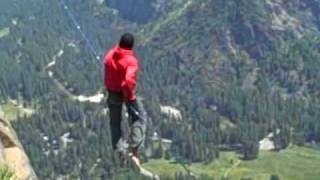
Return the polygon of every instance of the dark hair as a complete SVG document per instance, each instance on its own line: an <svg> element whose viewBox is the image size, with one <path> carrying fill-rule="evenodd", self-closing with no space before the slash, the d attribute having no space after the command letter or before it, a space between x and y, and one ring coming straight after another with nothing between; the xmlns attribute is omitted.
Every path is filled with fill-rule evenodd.
<svg viewBox="0 0 320 180"><path fill-rule="evenodd" d="M125 49L129 49L129 50L133 49L134 43L134 37L133 35L129 33L126 33L122 35L120 39L119 46L120 47Z"/></svg>

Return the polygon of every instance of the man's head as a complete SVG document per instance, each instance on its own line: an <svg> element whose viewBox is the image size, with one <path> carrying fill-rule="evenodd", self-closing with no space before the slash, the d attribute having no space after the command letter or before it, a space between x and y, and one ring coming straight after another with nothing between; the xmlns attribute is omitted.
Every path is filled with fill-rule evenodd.
<svg viewBox="0 0 320 180"><path fill-rule="evenodd" d="M120 39L119 46L119 47L130 50L133 49L134 45L134 37L133 35L129 33L126 33L122 35Z"/></svg>

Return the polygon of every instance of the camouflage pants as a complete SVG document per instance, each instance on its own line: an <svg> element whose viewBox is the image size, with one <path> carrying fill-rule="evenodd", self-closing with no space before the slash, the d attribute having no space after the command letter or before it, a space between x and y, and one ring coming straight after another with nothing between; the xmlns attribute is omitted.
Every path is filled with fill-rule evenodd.
<svg viewBox="0 0 320 180"><path fill-rule="evenodd" d="M122 121L122 108L124 103L123 101L122 94L120 93L109 92L108 99L108 103L110 119L110 124L112 140L112 145L114 150L121 151L127 151L128 147L131 150L137 151L138 149L143 143L145 139L146 127L146 119L145 115L146 113L142 111L141 104L137 102L126 103L128 113L129 127L128 144L123 135L124 134L121 127Z"/></svg>

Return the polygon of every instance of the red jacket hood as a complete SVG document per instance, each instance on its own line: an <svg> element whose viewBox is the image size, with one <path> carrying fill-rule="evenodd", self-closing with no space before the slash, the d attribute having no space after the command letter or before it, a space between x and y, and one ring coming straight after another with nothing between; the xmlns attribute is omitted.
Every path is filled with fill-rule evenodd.
<svg viewBox="0 0 320 180"><path fill-rule="evenodd" d="M123 48L117 47L116 46L113 50L113 54L112 58L115 60L118 60L122 58L127 55L134 55L134 54L133 50L128 50Z"/></svg>

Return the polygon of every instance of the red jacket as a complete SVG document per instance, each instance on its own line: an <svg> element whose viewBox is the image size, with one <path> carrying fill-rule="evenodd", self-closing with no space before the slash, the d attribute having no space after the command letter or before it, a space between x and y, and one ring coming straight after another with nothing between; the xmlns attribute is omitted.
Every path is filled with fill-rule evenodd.
<svg viewBox="0 0 320 180"><path fill-rule="evenodd" d="M109 51L106 55L104 59L104 81L106 89L117 92L122 92L124 95L126 100L133 101L131 100L136 100L136 90L137 78L139 67L138 61L133 51L124 49L119 47L115 47Z"/></svg>

